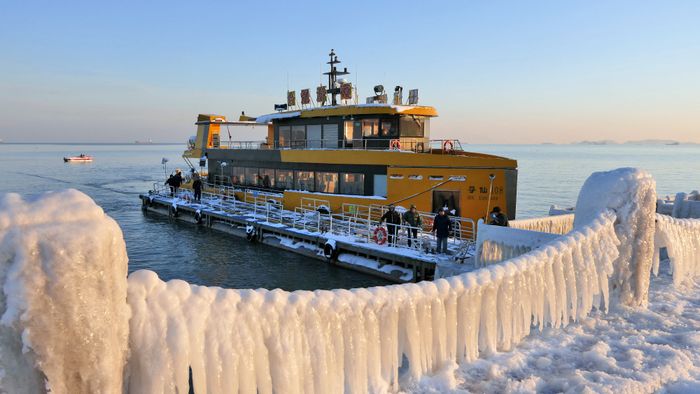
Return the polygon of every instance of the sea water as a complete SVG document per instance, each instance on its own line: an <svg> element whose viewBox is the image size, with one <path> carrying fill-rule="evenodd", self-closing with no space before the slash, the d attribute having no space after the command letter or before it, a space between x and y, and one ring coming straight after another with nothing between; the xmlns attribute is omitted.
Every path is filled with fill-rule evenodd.
<svg viewBox="0 0 700 394"><path fill-rule="evenodd" d="M50 190L73 188L84 191L121 225L127 245L130 272L140 269L153 269L163 280L180 279L195 284L236 288L281 288L287 290L345 288L379 285L387 282L366 275L327 265L315 260L262 245L249 244L243 240L208 229L171 221L159 215L141 213L138 195L152 188L154 183L162 183L167 175L176 168L187 168L181 157L183 145L131 145L11 144L0 144L0 167L2 174L0 192L17 192L24 195L31 195ZM647 170L656 178L658 194L662 196L700 188L700 145L659 145L647 146L625 145L592 146L576 145L466 145L467 150L502 155L519 161L517 217L524 218L546 215L550 205L574 206L580 186L592 172L620 167L639 167ZM62 157L81 153L92 154L96 160L91 163L63 163ZM165 167L160 163L163 157L170 159Z"/></svg>

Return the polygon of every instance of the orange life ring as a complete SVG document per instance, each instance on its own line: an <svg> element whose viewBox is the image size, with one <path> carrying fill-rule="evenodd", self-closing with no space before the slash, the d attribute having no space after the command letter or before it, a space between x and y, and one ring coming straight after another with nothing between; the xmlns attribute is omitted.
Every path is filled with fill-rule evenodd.
<svg viewBox="0 0 700 394"><path fill-rule="evenodd" d="M399 150L401 149L400 144L400 140L398 139L392 139L390 142L390 149L395 150Z"/></svg>
<svg viewBox="0 0 700 394"><path fill-rule="evenodd" d="M445 140L443 143L443 151L446 152L452 151L454 147L454 143L450 140Z"/></svg>
<svg viewBox="0 0 700 394"><path fill-rule="evenodd" d="M377 227L376 229L375 227L373 239L378 245L382 245L386 242L388 237L387 234L387 230L383 227Z"/></svg>

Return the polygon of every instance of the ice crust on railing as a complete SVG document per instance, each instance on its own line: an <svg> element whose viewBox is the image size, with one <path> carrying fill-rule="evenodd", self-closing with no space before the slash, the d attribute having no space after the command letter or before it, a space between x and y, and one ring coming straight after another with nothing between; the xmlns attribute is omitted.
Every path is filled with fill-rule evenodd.
<svg viewBox="0 0 700 394"><path fill-rule="evenodd" d="M612 276L611 283L615 301L630 306L647 304L649 284L654 254L656 187L655 181L648 172L634 168L621 168L610 171L593 173L585 182L579 194L575 211L574 230L586 226L603 210L613 210L617 216L615 231L620 242L619 259L614 263L615 271Z"/></svg>
<svg viewBox="0 0 700 394"><path fill-rule="evenodd" d="M565 214L552 216L540 217L528 219L510 220L509 225L510 227L518 229L564 235L573 229L574 213L569 214Z"/></svg>
<svg viewBox="0 0 700 394"><path fill-rule="evenodd" d="M585 316L594 308L607 309L609 276L618 253L618 241L613 227L614 215L606 212L589 224L536 250L508 261L455 277L428 282L361 289L324 291L234 290L190 285L182 281L163 282L151 271L137 271L128 278L128 300L133 314L130 324L129 392L186 392L188 385L188 368L191 367L195 392L223 393L250 392L270 393L385 392L399 390L399 371L405 359L408 363L405 379L414 379L497 350L508 350L530 333L531 328L560 327Z"/></svg>
<svg viewBox="0 0 700 394"><path fill-rule="evenodd" d="M492 225L488 225L479 219L477 230L475 266L480 267L496 263L516 257L529 252L537 247L560 237L560 235Z"/></svg>
<svg viewBox="0 0 700 394"><path fill-rule="evenodd" d="M48 193L26 200L17 194L0 194L0 307L0 392L17 393L36 393L49 391L53 393L121 393L124 367L127 355L129 310L126 303L127 287L127 258L124 240L119 226L110 218L87 196L75 190Z"/></svg>
<svg viewBox="0 0 700 394"><path fill-rule="evenodd" d="M679 286L694 279L700 274L700 219L679 219L660 214L656 214L655 248L656 252L654 260L654 273L658 275L659 263L659 253L660 249L665 247L671 264L674 285Z"/></svg>

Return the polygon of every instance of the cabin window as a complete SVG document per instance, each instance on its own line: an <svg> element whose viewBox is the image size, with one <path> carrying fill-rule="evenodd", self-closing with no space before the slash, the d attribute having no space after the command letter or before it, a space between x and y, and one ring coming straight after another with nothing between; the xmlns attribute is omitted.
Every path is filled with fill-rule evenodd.
<svg viewBox="0 0 700 394"><path fill-rule="evenodd" d="M315 191L314 175L314 171L295 171L295 189L299 190L308 191Z"/></svg>
<svg viewBox="0 0 700 394"><path fill-rule="evenodd" d="M375 173L374 178L374 195L386 197L387 195L387 176L385 175L376 175Z"/></svg>
<svg viewBox="0 0 700 394"><path fill-rule="evenodd" d="M291 127L289 126L279 126L278 130L279 134L279 139L278 146L281 147L288 147L290 146L291 134Z"/></svg>
<svg viewBox="0 0 700 394"><path fill-rule="evenodd" d="M354 122L352 121L345 121L344 124L344 133L345 141L348 142L352 142L353 140Z"/></svg>
<svg viewBox="0 0 700 394"><path fill-rule="evenodd" d="M284 189L294 189L293 174L293 170L276 170L276 182L275 184L277 188Z"/></svg>
<svg viewBox="0 0 700 394"><path fill-rule="evenodd" d="M244 168L242 167L232 167L232 183L238 185L245 184L244 179L245 179L245 175Z"/></svg>
<svg viewBox="0 0 700 394"><path fill-rule="evenodd" d="M381 124L381 135L389 138L398 136L398 133L396 129L393 125L391 121L382 121Z"/></svg>
<svg viewBox="0 0 700 394"><path fill-rule="evenodd" d="M339 137L338 132L338 124L324 124L323 127L323 148L327 148L338 149L338 141Z"/></svg>
<svg viewBox="0 0 700 394"><path fill-rule="evenodd" d="M401 116L399 122L399 126L400 132L402 137L424 137L424 119L411 116Z"/></svg>
<svg viewBox="0 0 700 394"><path fill-rule="evenodd" d="M322 172L316 172L316 191L320 192L331 193L338 193L339 186L338 183L338 173Z"/></svg>
<svg viewBox="0 0 700 394"><path fill-rule="evenodd" d="M304 125L293 125L292 128L292 137L291 146L294 148L304 148L306 145L306 134Z"/></svg>
<svg viewBox="0 0 700 394"><path fill-rule="evenodd" d="M340 179L340 193L345 194L364 195L364 174L354 173L342 173Z"/></svg>
<svg viewBox="0 0 700 394"><path fill-rule="evenodd" d="M443 176L437 175L430 175L429 178L429 180L443 180Z"/></svg>
<svg viewBox="0 0 700 394"><path fill-rule="evenodd" d="M274 169L269 169L261 168L259 172L260 176L260 185L265 188L273 188L275 185L275 173Z"/></svg>
<svg viewBox="0 0 700 394"><path fill-rule="evenodd" d="M322 147L322 125L307 125L307 148L317 149Z"/></svg>
<svg viewBox="0 0 700 394"><path fill-rule="evenodd" d="M249 185L258 185L259 180L257 179L259 178L258 173L258 169L256 168L247 168L247 166L244 170L244 178L242 184Z"/></svg>
<svg viewBox="0 0 700 394"><path fill-rule="evenodd" d="M377 119L366 119L362 121L362 133L364 137L377 137L379 134L379 123Z"/></svg>

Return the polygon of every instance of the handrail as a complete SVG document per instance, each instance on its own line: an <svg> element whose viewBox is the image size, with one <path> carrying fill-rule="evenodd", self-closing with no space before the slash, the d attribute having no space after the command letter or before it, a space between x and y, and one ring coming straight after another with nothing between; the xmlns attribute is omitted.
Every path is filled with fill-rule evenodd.
<svg viewBox="0 0 700 394"><path fill-rule="evenodd" d="M439 150L446 154L463 151L461 143L458 139L444 139L428 140L418 137L400 137L396 138L365 138L354 140L309 139L291 140L281 142L275 141L271 144L264 140L236 141L223 141L221 145L229 149L266 150L279 149L283 150L308 149L331 150L382 150L425 153Z"/></svg>

